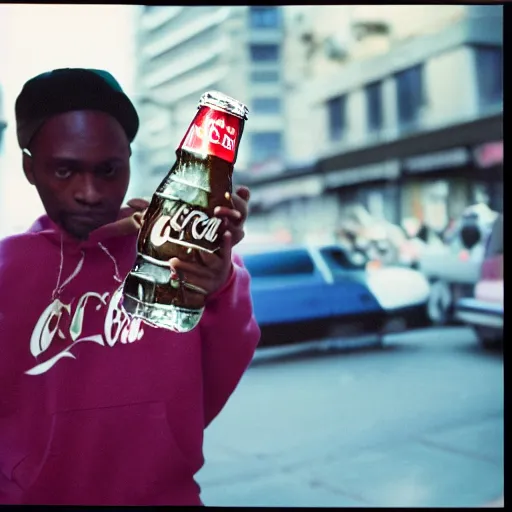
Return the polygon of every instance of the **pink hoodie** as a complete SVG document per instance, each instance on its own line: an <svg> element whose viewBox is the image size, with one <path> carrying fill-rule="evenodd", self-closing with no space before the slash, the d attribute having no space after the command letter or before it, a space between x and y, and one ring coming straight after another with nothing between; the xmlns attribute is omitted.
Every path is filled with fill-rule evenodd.
<svg viewBox="0 0 512 512"><path fill-rule="evenodd" d="M249 287L249 276L240 259L234 258L234 270L225 287L209 298L200 325L188 334L177 334L132 320L119 306L121 281L134 263L137 231L122 225L133 211L123 210L120 221L96 230L86 242L78 243L65 234L46 216L41 217L27 233L10 237L0 243L0 504L139 505L201 505L200 489L193 477L203 464L203 431L221 410L236 387L253 356L260 334L252 309Z"/></svg>

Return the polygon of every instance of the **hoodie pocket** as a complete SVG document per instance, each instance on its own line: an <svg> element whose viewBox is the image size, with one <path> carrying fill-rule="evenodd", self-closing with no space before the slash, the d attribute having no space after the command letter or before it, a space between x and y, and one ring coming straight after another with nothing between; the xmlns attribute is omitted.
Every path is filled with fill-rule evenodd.
<svg viewBox="0 0 512 512"><path fill-rule="evenodd" d="M56 413L53 417L51 434L43 460L27 487L24 504L129 505L144 505L170 503L197 504L199 490L193 479L193 464L185 458L176 442L169 426L165 402L148 402L129 405L95 409L79 410Z"/></svg>

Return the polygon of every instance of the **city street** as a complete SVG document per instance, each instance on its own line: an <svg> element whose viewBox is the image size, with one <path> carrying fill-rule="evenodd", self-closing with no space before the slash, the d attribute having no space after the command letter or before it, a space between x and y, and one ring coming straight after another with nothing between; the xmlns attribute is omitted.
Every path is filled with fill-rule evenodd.
<svg viewBox="0 0 512 512"><path fill-rule="evenodd" d="M478 507L501 498L504 486L503 467L503 361L501 353L485 352L479 348L471 330L461 327L442 329L429 329L388 336L384 349L319 352L269 358L258 355L223 412L205 432L205 465L196 477L202 488L202 500L207 506L402 507Z"/></svg>

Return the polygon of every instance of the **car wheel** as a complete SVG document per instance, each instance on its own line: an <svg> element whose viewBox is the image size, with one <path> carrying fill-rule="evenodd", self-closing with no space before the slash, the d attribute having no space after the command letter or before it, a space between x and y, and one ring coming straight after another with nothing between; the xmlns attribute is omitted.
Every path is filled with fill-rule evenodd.
<svg viewBox="0 0 512 512"><path fill-rule="evenodd" d="M440 280L432 281L427 307L428 318L433 324L439 326L448 325L453 320L453 295L450 285L444 281Z"/></svg>

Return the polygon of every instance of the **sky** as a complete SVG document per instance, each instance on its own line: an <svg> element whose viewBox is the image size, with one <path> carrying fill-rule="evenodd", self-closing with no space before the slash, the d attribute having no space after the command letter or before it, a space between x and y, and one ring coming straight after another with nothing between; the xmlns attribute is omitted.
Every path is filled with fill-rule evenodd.
<svg viewBox="0 0 512 512"><path fill-rule="evenodd" d="M44 210L34 189L26 181L21 168L21 153L16 141L14 111L14 102L24 83L37 74L60 67L91 67L108 69L118 80L129 96L134 93L134 26L133 22L136 6L118 5L12 4L0 4L0 85L3 91L3 108L8 125L0 158L0 237L27 229Z"/></svg>

